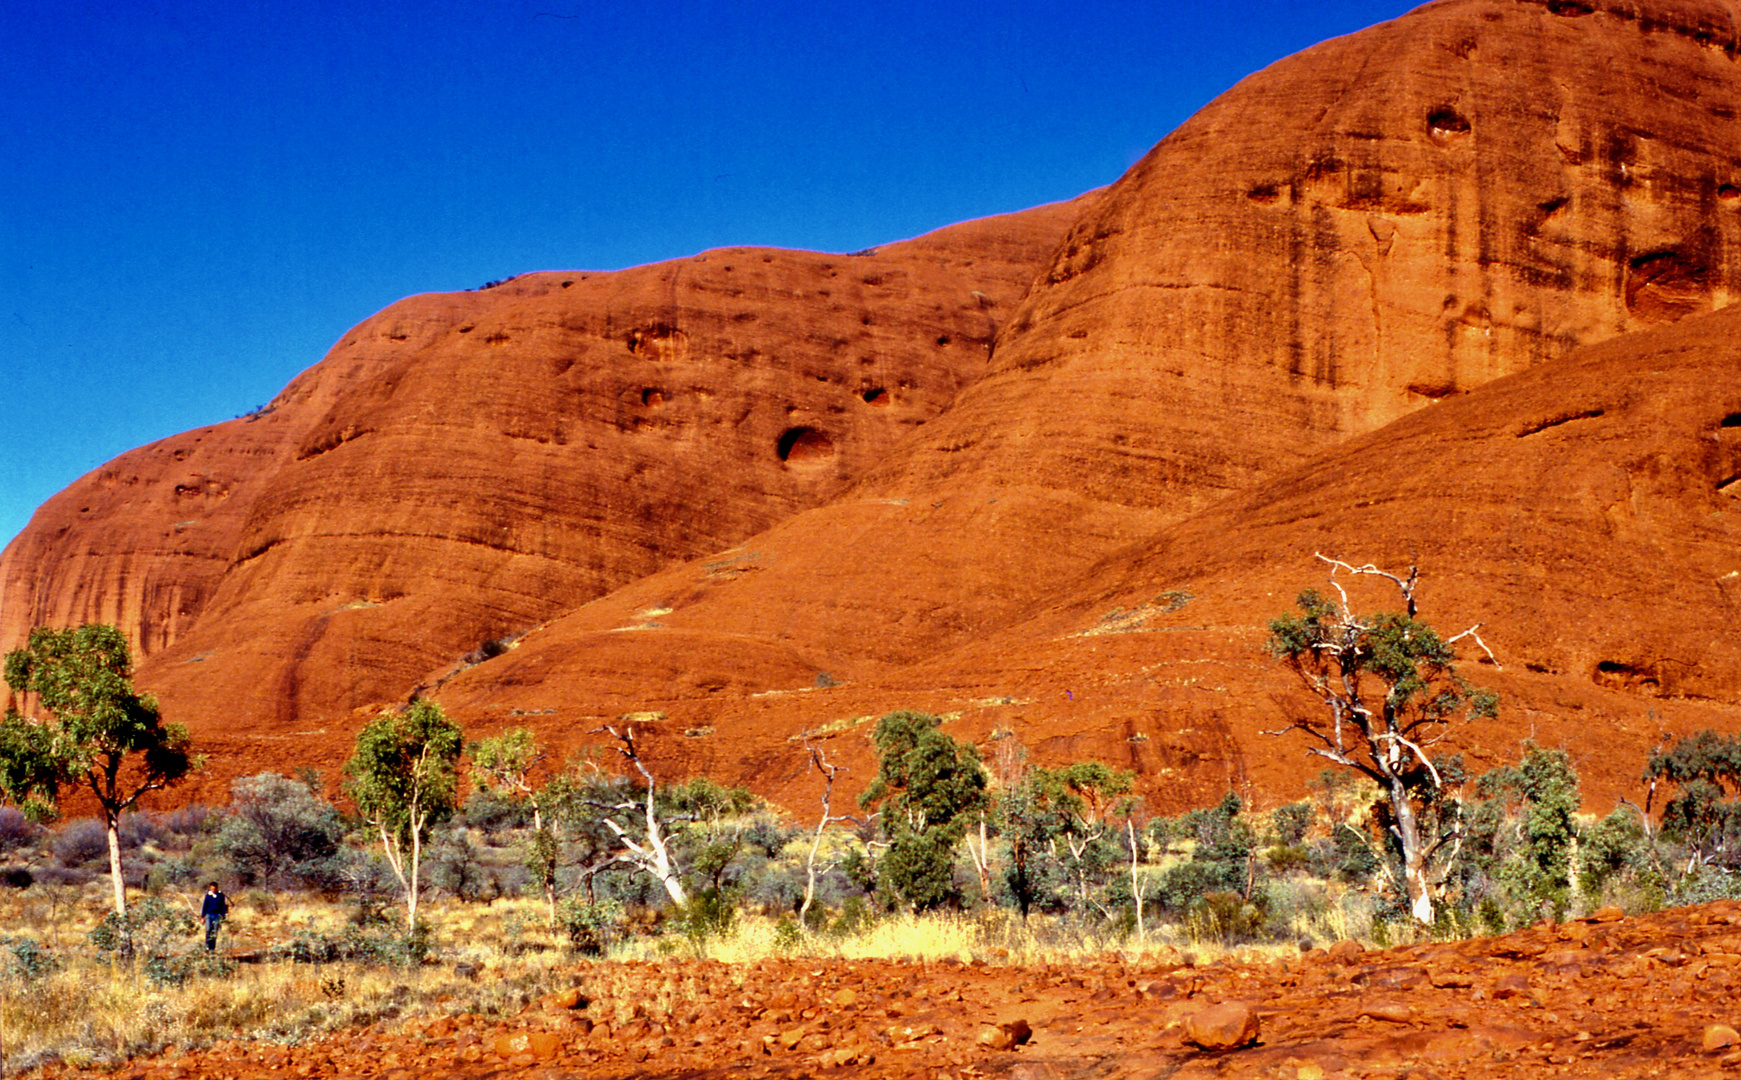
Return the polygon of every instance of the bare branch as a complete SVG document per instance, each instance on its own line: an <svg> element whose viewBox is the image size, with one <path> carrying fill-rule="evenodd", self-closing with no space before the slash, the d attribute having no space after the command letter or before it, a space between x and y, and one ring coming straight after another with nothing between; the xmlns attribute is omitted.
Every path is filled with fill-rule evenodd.
<svg viewBox="0 0 1741 1080"><path fill-rule="evenodd" d="M1406 604L1408 617L1413 618L1416 614L1416 604L1414 593L1418 579L1418 567L1411 565L1406 579L1397 575L1381 570L1375 565L1370 563L1357 567L1351 564L1326 556L1321 553L1315 553L1316 557L1331 566L1331 583L1336 585L1334 576L1337 569L1342 569L1353 575L1370 575L1382 577L1396 584L1403 596ZM1347 609L1347 597L1343 592L1345 612ZM1342 591L1337 584L1338 592Z"/></svg>
<svg viewBox="0 0 1741 1080"><path fill-rule="evenodd" d="M1499 662L1494 654L1477 632L1484 623L1478 623L1464 631L1444 641L1447 646L1453 645L1464 637L1472 637L1498 670L1503 670L1503 666Z"/></svg>

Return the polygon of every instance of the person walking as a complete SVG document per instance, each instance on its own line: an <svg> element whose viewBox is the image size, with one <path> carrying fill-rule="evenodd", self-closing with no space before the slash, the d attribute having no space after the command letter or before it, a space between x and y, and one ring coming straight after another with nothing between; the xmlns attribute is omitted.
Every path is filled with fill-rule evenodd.
<svg viewBox="0 0 1741 1080"><path fill-rule="evenodd" d="M220 926L227 914L228 908L227 898L214 881L209 886L203 900L201 915L205 925L205 945L208 952L215 952L217 937Z"/></svg>

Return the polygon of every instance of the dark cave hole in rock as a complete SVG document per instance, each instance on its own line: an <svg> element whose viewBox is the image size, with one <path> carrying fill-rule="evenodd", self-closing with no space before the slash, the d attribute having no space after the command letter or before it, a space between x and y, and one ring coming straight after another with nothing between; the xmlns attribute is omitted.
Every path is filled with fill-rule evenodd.
<svg viewBox="0 0 1741 1080"><path fill-rule="evenodd" d="M890 398L886 390L880 386L864 390L862 397L863 401L868 404L883 406L890 404Z"/></svg>
<svg viewBox="0 0 1741 1080"><path fill-rule="evenodd" d="M1468 133L1471 128L1470 122L1448 104L1434 109L1427 117L1427 126L1430 134L1440 139Z"/></svg>
<svg viewBox="0 0 1741 1080"><path fill-rule="evenodd" d="M642 405L650 407L661 405L665 400L665 396L660 389L651 387L642 389L641 396Z"/></svg>
<svg viewBox="0 0 1741 1080"><path fill-rule="evenodd" d="M834 457L833 441L824 433L807 425L787 429L778 439L776 449L780 460L790 463L818 462Z"/></svg>
<svg viewBox="0 0 1741 1080"><path fill-rule="evenodd" d="M1650 694L1658 694L1662 683L1654 670L1640 664L1604 660L1596 665L1593 680L1597 685L1610 689Z"/></svg>
<svg viewBox="0 0 1741 1080"><path fill-rule="evenodd" d="M1734 412L1725 416L1720 423L1720 427L1725 428L1734 428L1741 427L1741 412Z"/></svg>

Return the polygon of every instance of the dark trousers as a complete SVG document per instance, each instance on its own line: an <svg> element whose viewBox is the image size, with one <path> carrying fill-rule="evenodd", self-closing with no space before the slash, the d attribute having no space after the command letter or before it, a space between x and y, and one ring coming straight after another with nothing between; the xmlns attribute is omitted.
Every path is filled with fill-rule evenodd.
<svg viewBox="0 0 1741 1080"><path fill-rule="evenodd" d="M223 920L220 915L207 915L204 920L206 929L205 938L205 945L208 952L215 951L218 930Z"/></svg>

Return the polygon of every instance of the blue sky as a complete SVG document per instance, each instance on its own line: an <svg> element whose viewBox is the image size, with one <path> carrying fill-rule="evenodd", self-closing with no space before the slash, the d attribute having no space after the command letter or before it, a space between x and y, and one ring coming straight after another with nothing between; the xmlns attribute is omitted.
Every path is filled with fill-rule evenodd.
<svg viewBox="0 0 1741 1080"><path fill-rule="evenodd" d="M231 418L267 400L358 321L409 293L461 289L533 269L616 269L738 243L848 252L964 220L1073 196L1111 181L1190 113L1251 71L1318 41L1401 14L1406 3L1253 0L1241 6L1153 3L720 3L677 0L263 4L246 0L63 4L0 0L0 486L0 544L13 538L44 499L116 454L182 430Z"/></svg>

